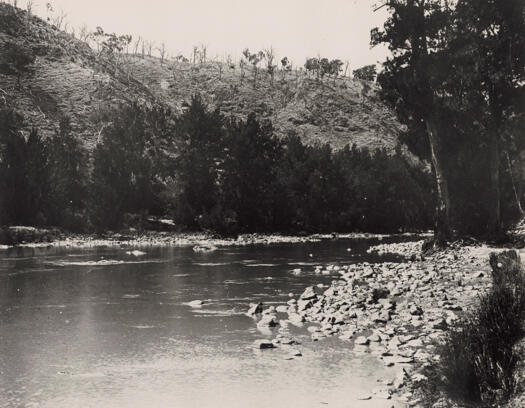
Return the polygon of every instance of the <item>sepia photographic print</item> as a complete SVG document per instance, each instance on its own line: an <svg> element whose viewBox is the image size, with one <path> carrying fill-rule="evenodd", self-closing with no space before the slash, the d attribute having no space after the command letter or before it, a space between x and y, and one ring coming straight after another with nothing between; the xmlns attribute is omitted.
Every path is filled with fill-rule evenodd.
<svg viewBox="0 0 525 408"><path fill-rule="evenodd" d="M525 244L525 0L0 0L0 408L525 408L525 269L521 262Z"/></svg>

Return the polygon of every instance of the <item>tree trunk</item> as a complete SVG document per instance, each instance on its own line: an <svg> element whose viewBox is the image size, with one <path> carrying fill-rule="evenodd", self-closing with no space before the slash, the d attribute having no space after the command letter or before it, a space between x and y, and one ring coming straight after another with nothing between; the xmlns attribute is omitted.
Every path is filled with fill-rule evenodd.
<svg viewBox="0 0 525 408"><path fill-rule="evenodd" d="M490 184L491 188L490 193L490 212L489 217L488 232L495 237L497 237L502 233L501 222L500 197L500 151L498 129L492 129L491 131L489 145L489 152Z"/></svg>
<svg viewBox="0 0 525 408"><path fill-rule="evenodd" d="M525 216L524 215L524 213L520 200L520 196L517 190L516 185L514 178L512 166L509 154L506 150L505 154L507 163L507 165L510 179L517 207L521 217Z"/></svg>
<svg viewBox="0 0 525 408"><path fill-rule="evenodd" d="M437 199L435 225L435 238L438 243L443 243L450 239L452 235L450 226L449 215L450 202L449 197L448 184L443 171L441 156L440 144L437 124L435 120L431 118L426 120L426 127L431 153L431 160L434 171L436 181Z"/></svg>

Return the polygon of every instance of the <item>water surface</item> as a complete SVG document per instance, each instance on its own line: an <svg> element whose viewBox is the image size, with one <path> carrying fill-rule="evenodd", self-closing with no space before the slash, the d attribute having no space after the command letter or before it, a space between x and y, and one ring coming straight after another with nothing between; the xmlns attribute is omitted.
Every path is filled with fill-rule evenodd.
<svg viewBox="0 0 525 408"><path fill-rule="evenodd" d="M244 315L251 302L261 301L268 305L284 304L292 292L296 297L309 285L323 283L327 285L339 275L314 275L315 265L331 263L339 264L395 259L366 254L366 248L378 240L328 240L317 243L265 245L220 248L212 253L195 253L190 247L144 249L144 257L125 254L130 248L115 248L80 250L29 248L0 251L0 407L90 408L153 407L363 407L392 406L392 402L374 400L359 402L355 397L376 387L378 378L393 378L394 372L371 355L354 353L351 343L334 338L313 342L305 328L291 327L291 335L303 344L294 347L304 355L288 361L289 352L285 347L264 351L255 351L250 347L255 339L276 337L277 332L259 333L253 319ZM192 308L186 303L198 299L207 301L201 308ZM300 275L291 272L301 267Z"/></svg>

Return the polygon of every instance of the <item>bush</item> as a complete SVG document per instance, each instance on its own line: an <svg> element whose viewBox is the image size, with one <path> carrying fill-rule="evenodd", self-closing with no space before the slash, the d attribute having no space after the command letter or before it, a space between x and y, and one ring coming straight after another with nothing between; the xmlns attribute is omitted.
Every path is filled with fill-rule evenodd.
<svg viewBox="0 0 525 408"><path fill-rule="evenodd" d="M442 384L451 396L463 400L482 403L500 403L511 396L516 386L514 372L520 357L514 350L514 344L524 335L523 318L525 307L525 296L524 275L520 267L518 255L513 250L498 255L491 254L491 264L497 268L492 272L495 278L493 288L486 294L482 296L476 309L465 316L458 325L450 330L440 354L442 359L437 371L443 378Z"/></svg>

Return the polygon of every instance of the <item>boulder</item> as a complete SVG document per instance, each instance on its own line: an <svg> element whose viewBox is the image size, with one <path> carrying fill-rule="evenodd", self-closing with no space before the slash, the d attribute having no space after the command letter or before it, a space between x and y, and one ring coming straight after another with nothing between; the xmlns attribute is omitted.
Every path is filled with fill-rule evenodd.
<svg viewBox="0 0 525 408"><path fill-rule="evenodd" d="M288 319L291 323L295 324L299 324L305 322L305 318L299 314L297 313L291 313L288 315Z"/></svg>
<svg viewBox="0 0 525 408"><path fill-rule="evenodd" d="M299 311L303 311L313 306L313 304L310 300L306 300L300 299L297 303L297 310Z"/></svg>
<svg viewBox="0 0 525 408"><path fill-rule="evenodd" d="M409 308L409 313L414 316L419 316L423 315L423 311L419 306L412 304Z"/></svg>
<svg viewBox="0 0 525 408"><path fill-rule="evenodd" d="M300 297L300 299L305 300L309 300L318 298L317 297L317 295L313 286L308 286Z"/></svg>
<svg viewBox="0 0 525 408"><path fill-rule="evenodd" d="M288 306L282 305L280 305L276 307L276 311L280 313L286 313L288 310Z"/></svg>
<svg viewBox="0 0 525 408"><path fill-rule="evenodd" d="M275 317L276 316L269 315L265 315L257 324L258 327L274 327L278 325L278 323Z"/></svg>
<svg viewBox="0 0 525 408"><path fill-rule="evenodd" d="M259 302L260 303L250 303L250 307L246 314L247 315L251 317L253 317L258 314L261 314L263 311L263 304Z"/></svg>
<svg viewBox="0 0 525 408"><path fill-rule="evenodd" d="M253 344L253 347L257 349L267 349L276 348L275 344L272 342L268 340L264 339L257 339L259 340L255 340Z"/></svg>
<svg viewBox="0 0 525 408"><path fill-rule="evenodd" d="M356 338L355 343L355 344L360 345L368 345L370 340L363 336L360 336Z"/></svg>

